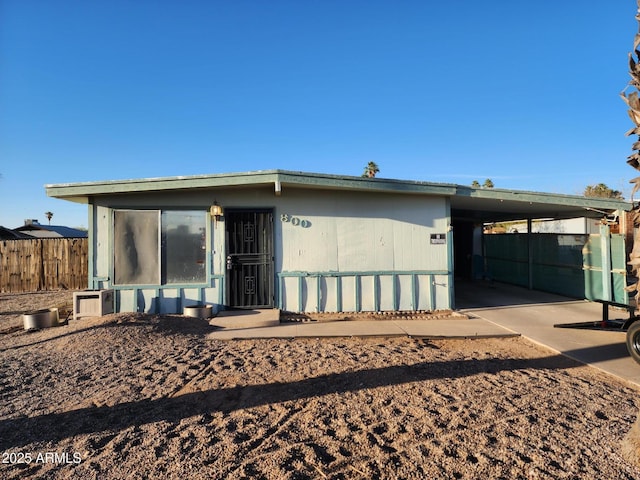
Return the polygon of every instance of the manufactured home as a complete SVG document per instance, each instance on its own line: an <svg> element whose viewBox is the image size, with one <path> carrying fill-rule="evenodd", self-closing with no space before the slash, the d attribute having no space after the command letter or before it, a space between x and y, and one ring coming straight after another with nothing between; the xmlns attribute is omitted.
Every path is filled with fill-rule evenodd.
<svg viewBox="0 0 640 480"><path fill-rule="evenodd" d="M630 204L620 200L471 187L460 185L272 170L255 172L46 185L48 196L88 204L89 237L89 289L114 289L117 311L141 311L155 313L181 313L187 304L211 304L215 311L232 308L276 308L297 312L442 310L454 308L456 283L486 276L493 269L483 241L482 225L491 222L540 219L598 218L628 209ZM509 252L510 239L501 243L500 252L517 265L514 275L525 285L535 289L536 269L547 268L546 276L560 286L566 274L578 285L602 280L598 296L620 296L612 275L625 272L611 263L612 233L603 221L598 246L608 250L599 271L589 272L593 265L565 265L560 254L567 241L552 240L544 244L550 259L561 259L555 264L536 266L530 233L511 236L527 239L523 259L520 252ZM582 242L574 236L571 245ZM586 241L577 246L584 251ZM621 247L624 262L624 241Z"/></svg>

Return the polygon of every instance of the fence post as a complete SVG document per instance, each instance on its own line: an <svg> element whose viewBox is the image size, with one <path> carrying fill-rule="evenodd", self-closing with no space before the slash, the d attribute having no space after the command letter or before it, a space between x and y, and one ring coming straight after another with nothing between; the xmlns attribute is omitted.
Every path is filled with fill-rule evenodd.
<svg viewBox="0 0 640 480"><path fill-rule="evenodd" d="M45 267L44 248L44 244L43 240L37 240L37 244L39 248L37 250L39 253L39 272L38 291L44 290L45 284Z"/></svg>

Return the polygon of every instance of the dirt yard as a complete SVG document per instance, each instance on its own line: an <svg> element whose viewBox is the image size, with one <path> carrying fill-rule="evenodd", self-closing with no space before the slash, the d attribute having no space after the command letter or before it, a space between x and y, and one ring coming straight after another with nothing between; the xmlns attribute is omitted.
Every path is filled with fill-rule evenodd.
<svg viewBox="0 0 640 480"><path fill-rule="evenodd" d="M205 321L174 316L159 317L125 314L73 321L69 325L28 333L20 329L22 312L70 302L71 292L0 296L0 478L93 479L426 479L639 479L640 469L621 455L623 439L632 426L640 408L639 390L604 373L582 365L519 338L429 341L416 339L303 339L220 342L205 339L212 328Z"/></svg>

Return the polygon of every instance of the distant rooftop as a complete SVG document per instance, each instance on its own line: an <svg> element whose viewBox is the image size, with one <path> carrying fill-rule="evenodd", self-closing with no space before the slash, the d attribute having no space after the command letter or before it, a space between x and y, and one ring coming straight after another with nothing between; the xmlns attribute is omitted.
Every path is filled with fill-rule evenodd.
<svg viewBox="0 0 640 480"><path fill-rule="evenodd" d="M29 239L33 238L32 236L10 229L0 226L0 239L5 240L25 239Z"/></svg>
<svg viewBox="0 0 640 480"><path fill-rule="evenodd" d="M88 236L86 231L64 226L52 225L46 225L40 224L36 219L25 220L25 225L12 230L30 236L28 237L45 238L87 238Z"/></svg>

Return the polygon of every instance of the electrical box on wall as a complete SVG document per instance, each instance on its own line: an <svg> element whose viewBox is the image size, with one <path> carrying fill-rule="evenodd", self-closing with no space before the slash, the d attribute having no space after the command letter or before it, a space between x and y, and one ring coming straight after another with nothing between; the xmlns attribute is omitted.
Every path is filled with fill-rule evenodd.
<svg viewBox="0 0 640 480"><path fill-rule="evenodd" d="M83 317L89 317L100 316L113 313L114 309L114 291L111 289L103 290L86 290L79 292L74 292L73 297L73 316L74 320Z"/></svg>

